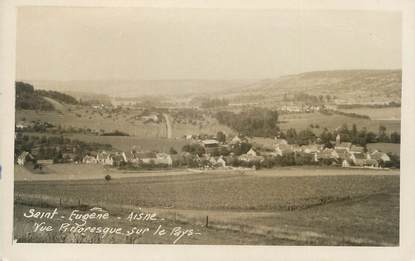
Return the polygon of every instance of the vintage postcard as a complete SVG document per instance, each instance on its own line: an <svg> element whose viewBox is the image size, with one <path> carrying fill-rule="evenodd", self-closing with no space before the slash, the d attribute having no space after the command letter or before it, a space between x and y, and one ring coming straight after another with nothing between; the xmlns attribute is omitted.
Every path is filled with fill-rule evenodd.
<svg viewBox="0 0 415 261"><path fill-rule="evenodd" d="M236 246L279 247L283 246L348 247L376 247L381 251L398 251L407 245L403 230L406 210L402 202L404 175L410 175L407 151L411 142L405 117L412 92L405 85L404 41L414 36L405 33L404 20L413 17L405 13L400 6L371 8L309 8L303 6L276 8L238 6L144 5L111 5L14 5L14 72L12 85L1 91L13 98L7 105L12 129L3 135L10 138L7 147L9 163L3 171L10 181L10 227L8 236L14 248L27 247L51 249L58 243L58 247L118 246L141 247L166 245L174 249L196 245L209 253L207 246Z"/></svg>

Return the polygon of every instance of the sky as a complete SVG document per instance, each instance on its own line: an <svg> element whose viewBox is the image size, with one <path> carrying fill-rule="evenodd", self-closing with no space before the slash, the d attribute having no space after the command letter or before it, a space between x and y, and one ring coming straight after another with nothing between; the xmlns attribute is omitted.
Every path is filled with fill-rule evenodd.
<svg viewBox="0 0 415 261"><path fill-rule="evenodd" d="M59 81L124 79L129 80L202 79L253 79L276 78L282 75L321 70L358 69L401 69L401 13L389 11L280 10L228 9L133 8L49 7L20 7L18 11L16 54L16 79L21 80L54 80Z"/></svg>

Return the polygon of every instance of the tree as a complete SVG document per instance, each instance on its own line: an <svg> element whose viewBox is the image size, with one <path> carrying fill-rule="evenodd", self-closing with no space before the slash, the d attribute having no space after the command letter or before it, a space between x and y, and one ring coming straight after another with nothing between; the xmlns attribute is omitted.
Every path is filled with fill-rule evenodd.
<svg viewBox="0 0 415 261"><path fill-rule="evenodd" d="M326 127L320 135L321 143L325 145L325 147L330 148L332 148L333 147L331 143L332 140L334 140L333 134L331 132L330 133Z"/></svg>
<svg viewBox="0 0 415 261"><path fill-rule="evenodd" d="M222 131L218 131L216 137L219 142L224 143L226 142L226 136Z"/></svg>
<svg viewBox="0 0 415 261"><path fill-rule="evenodd" d="M284 154L280 159L281 165L284 166L291 166L295 165L295 161L296 157L295 153L291 153L287 154Z"/></svg>
<svg viewBox="0 0 415 261"><path fill-rule="evenodd" d="M316 141L316 135L309 129L304 130L300 131L297 137L297 144L301 145L305 145L310 144Z"/></svg>
<svg viewBox="0 0 415 261"><path fill-rule="evenodd" d="M360 144L359 141L360 141L359 136L358 130L357 129L356 124L353 124L351 134L351 142L354 144Z"/></svg>
<svg viewBox="0 0 415 261"><path fill-rule="evenodd" d="M197 143L192 143L194 144L187 144L182 147L182 151L191 153L192 154L200 156L204 154L205 153L205 149L202 145Z"/></svg>
<svg viewBox="0 0 415 261"><path fill-rule="evenodd" d="M327 94L326 97L327 104L328 103L332 102L331 101L331 96Z"/></svg>
<svg viewBox="0 0 415 261"><path fill-rule="evenodd" d="M391 132L390 138L390 142L393 143L398 143L398 145L401 141L401 138L399 133L395 132L393 132L392 134Z"/></svg>
<svg viewBox="0 0 415 261"><path fill-rule="evenodd" d="M371 132L367 132L366 135L366 143L374 143L378 142L377 138L375 133Z"/></svg>
<svg viewBox="0 0 415 261"><path fill-rule="evenodd" d="M179 153L172 147L170 147L169 152L169 154L173 155Z"/></svg>
<svg viewBox="0 0 415 261"><path fill-rule="evenodd" d="M253 108L251 109L245 110L239 113L224 111L218 112L215 116L219 122L219 123L224 124L232 128L241 134L246 136L269 137L273 137L277 135L279 130L277 125L278 119L278 112L273 110L262 108Z"/></svg>
<svg viewBox="0 0 415 261"><path fill-rule="evenodd" d="M382 125L380 125L379 128L378 137L378 141L381 142L390 142L390 140L386 133L386 127Z"/></svg>
<svg viewBox="0 0 415 261"><path fill-rule="evenodd" d="M285 135L288 142L288 143L293 144L297 143L297 133L295 129L294 128L290 128L289 130L288 128L286 135Z"/></svg>
<svg viewBox="0 0 415 261"><path fill-rule="evenodd" d="M387 153L390 159L390 161L386 162L385 163L385 167L398 168L400 168L400 157L398 155L391 153Z"/></svg>
<svg viewBox="0 0 415 261"><path fill-rule="evenodd" d="M357 135L358 131L357 130L356 124L353 124L352 128L352 132L351 133L352 137L358 136Z"/></svg>
<svg viewBox="0 0 415 261"><path fill-rule="evenodd" d="M356 144L358 144L362 146L366 146L367 142L367 132L366 128L363 128L363 129L357 132L357 135L352 142Z"/></svg>
<svg viewBox="0 0 415 261"><path fill-rule="evenodd" d="M252 147L253 146L249 143L245 142L240 142L242 143L235 144L232 148L232 152L236 155L241 155L247 153Z"/></svg>

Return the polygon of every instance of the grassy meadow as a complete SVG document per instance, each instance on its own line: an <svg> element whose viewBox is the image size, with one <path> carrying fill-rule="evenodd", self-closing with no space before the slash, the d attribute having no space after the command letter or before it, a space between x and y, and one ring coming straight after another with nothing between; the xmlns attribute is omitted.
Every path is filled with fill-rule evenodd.
<svg viewBox="0 0 415 261"><path fill-rule="evenodd" d="M401 108L399 107L387 107L385 108L364 108L344 109L340 109L340 111L348 113L354 113L362 115L366 115L370 117L373 120L400 120L401 118Z"/></svg>
<svg viewBox="0 0 415 261"><path fill-rule="evenodd" d="M63 105L49 98L58 111L44 111L22 110L16 110L16 122L24 120L34 121L38 120L50 123L54 125L61 125L62 127L89 128L93 130L103 130L106 132L111 132L117 130L127 133L131 136L143 139L167 138L167 132L166 125L164 121L157 123L149 122L145 123L137 117L142 111L132 109L119 112L100 112L90 107L82 106ZM235 133L232 129L219 123L214 117L206 116L202 121L197 121L188 119L180 122L172 121L172 138L182 138L186 135L190 134L195 135L200 133L214 135L219 131L223 131L229 134Z"/></svg>
<svg viewBox="0 0 415 261"><path fill-rule="evenodd" d="M366 170L349 170L349 176L344 170L334 169L324 169L318 171L326 175L306 175L316 170L304 168L289 168L287 172L303 174L300 176L278 175L278 171L264 175L233 173L205 173L190 175L131 177L112 180L108 182L103 180L15 181L16 203L23 194L37 200L24 200L22 204L39 204L39 197L57 205L60 199L71 202L79 201L89 206L134 208L139 207L154 209L171 217L171 213L179 214L181 221L190 224L203 224L205 217L209 216L211 228L242 232L257 236L260 244L268 244L263 236L280 239L291 245L309 244L334 245L398 245L399 225L399 176L393 171L376 172L371 170L365 175L354 175L350 172ZM228 241L225 236L222 241L210 241L218 244L222 242L229 244L236 243L231 236ZM239 244L245 244L250 239L239 238Z"/></svg>
<svg viewBox="0 0 415 261"><path fill-rule="evenodd" d="M26 110L16 110L16 123L24 119L31 121L34 120L38 120L48 122L54 125L60 125L63 127L88 128L95 130L103 130L106 132L111 132L117 130L128 133L129 135L144 138L162 138L166 137L166 128L164 123L144 123L141 121L130 119L138 113L132 111L127 113L118 114L108 113L100 113L95 111L89 107L75 106L65 105L65 110L58 112L53 111L49 112Z"/></svg>
<svg viewBox="0 0 415 261"><path fill-rule="evenodd" d="M384 143L373 143L371 144L367 144L368 149L377 149L377 150L398 155L400 155L400 144Z"/></svg>
<svg viewBox="0 0 415 261"><path fill-rule="evenodd" d="M199 133L207 134L216 135L218 131L221 131L229 135L234 135L236 134L234 130L233 130L227 126L220 124L216 119L212 118L209 117L206 121L197 124L183 123L173 123L172 128L172 133L173 137L178 137L182 138L185 135L192 135L201 134Z"/></svg>
<svg viewBox="0 0 415 261"><path fill-rule="evenodd" d="M16 192L21 192L67 198L78 198L87 199L96 202L100 201L119 204L136 204L146 207L163 207L185 209L238 210L258 210L265 211L282 210L294 208L305 208L317 204L321 201L334 201L370 195L370 194L399 189L399 178L393 175L371 176L358 175L354 176L341 175L333 176L321 176L281 177L248 175L225 172L221 174L209 174L156 177L130 178L120 179L108 182L103 179L99 180L59 181L38 182L34 181L27 183L15 182ZM331 172L337 172L333 168Z"/></svg>
<svg viewBox="0 0 415 261"><path fill-rule="evenodd" d="M95 136L79 134L71 134L69 135L63 135L66 137L86 142L94 142L106 144L111 144L115 148L122 151L130 151L134 145L138 149L136 150L152 151L154 150L167 153L172 146L176 151L181 151L182 147L188 142L183 139L152 138L143 138L135 136Z"/></svg>
<svg viewBox="0 0 415 261"><path fill-rule="evenodd" d="M376 119L370 119L372 120L365 119L355 118L337 114L327 115L316 112L317 113L306 113L284 114L279 117L279 125L282 130L285 131L292 128L299 130L310 128L311 124L320 126L312 129L317 135L321 132L326 128L332 130L342 126L345 122L350 129L354 123L359 129L366 128L370 131L377 133L381 124L386 127L388 133L395 132L400 133L400 119L390 119L386 120Z"/></svg>

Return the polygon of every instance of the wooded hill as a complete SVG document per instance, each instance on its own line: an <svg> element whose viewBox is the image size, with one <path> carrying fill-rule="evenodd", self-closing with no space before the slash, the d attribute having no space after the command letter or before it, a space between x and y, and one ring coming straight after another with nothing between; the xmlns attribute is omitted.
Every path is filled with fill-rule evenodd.
<svg viewBox="0 0 415 261"><path fill-rule="evenodd" d="M54 110L54 106L47 100L44 97L52 98L54 100L61 103L68 104L79 104L78 100L71 96L60 92L55 91L39 90L35 90L32 84L22 82L15 82L16 92L16 109L34 110L49 111Z"/></svg>
<svg viewBox="0 0 415 261"><path fill-rule="evenodd" d="M237 102L238 97L245 98L249 97L251 102L255 101L266 102L274 102L288 96L294 96L299 93L311 94L316 96L331 97L336 97L336 102L343 103L356 103L361 104L388 103L392 102L400 104L401 98L402 74L401 70L339 70L337 71L317 71L285 76L274 79L264 79L234 90L226 92L225 97L234 96L233 102Z"/></svg>

